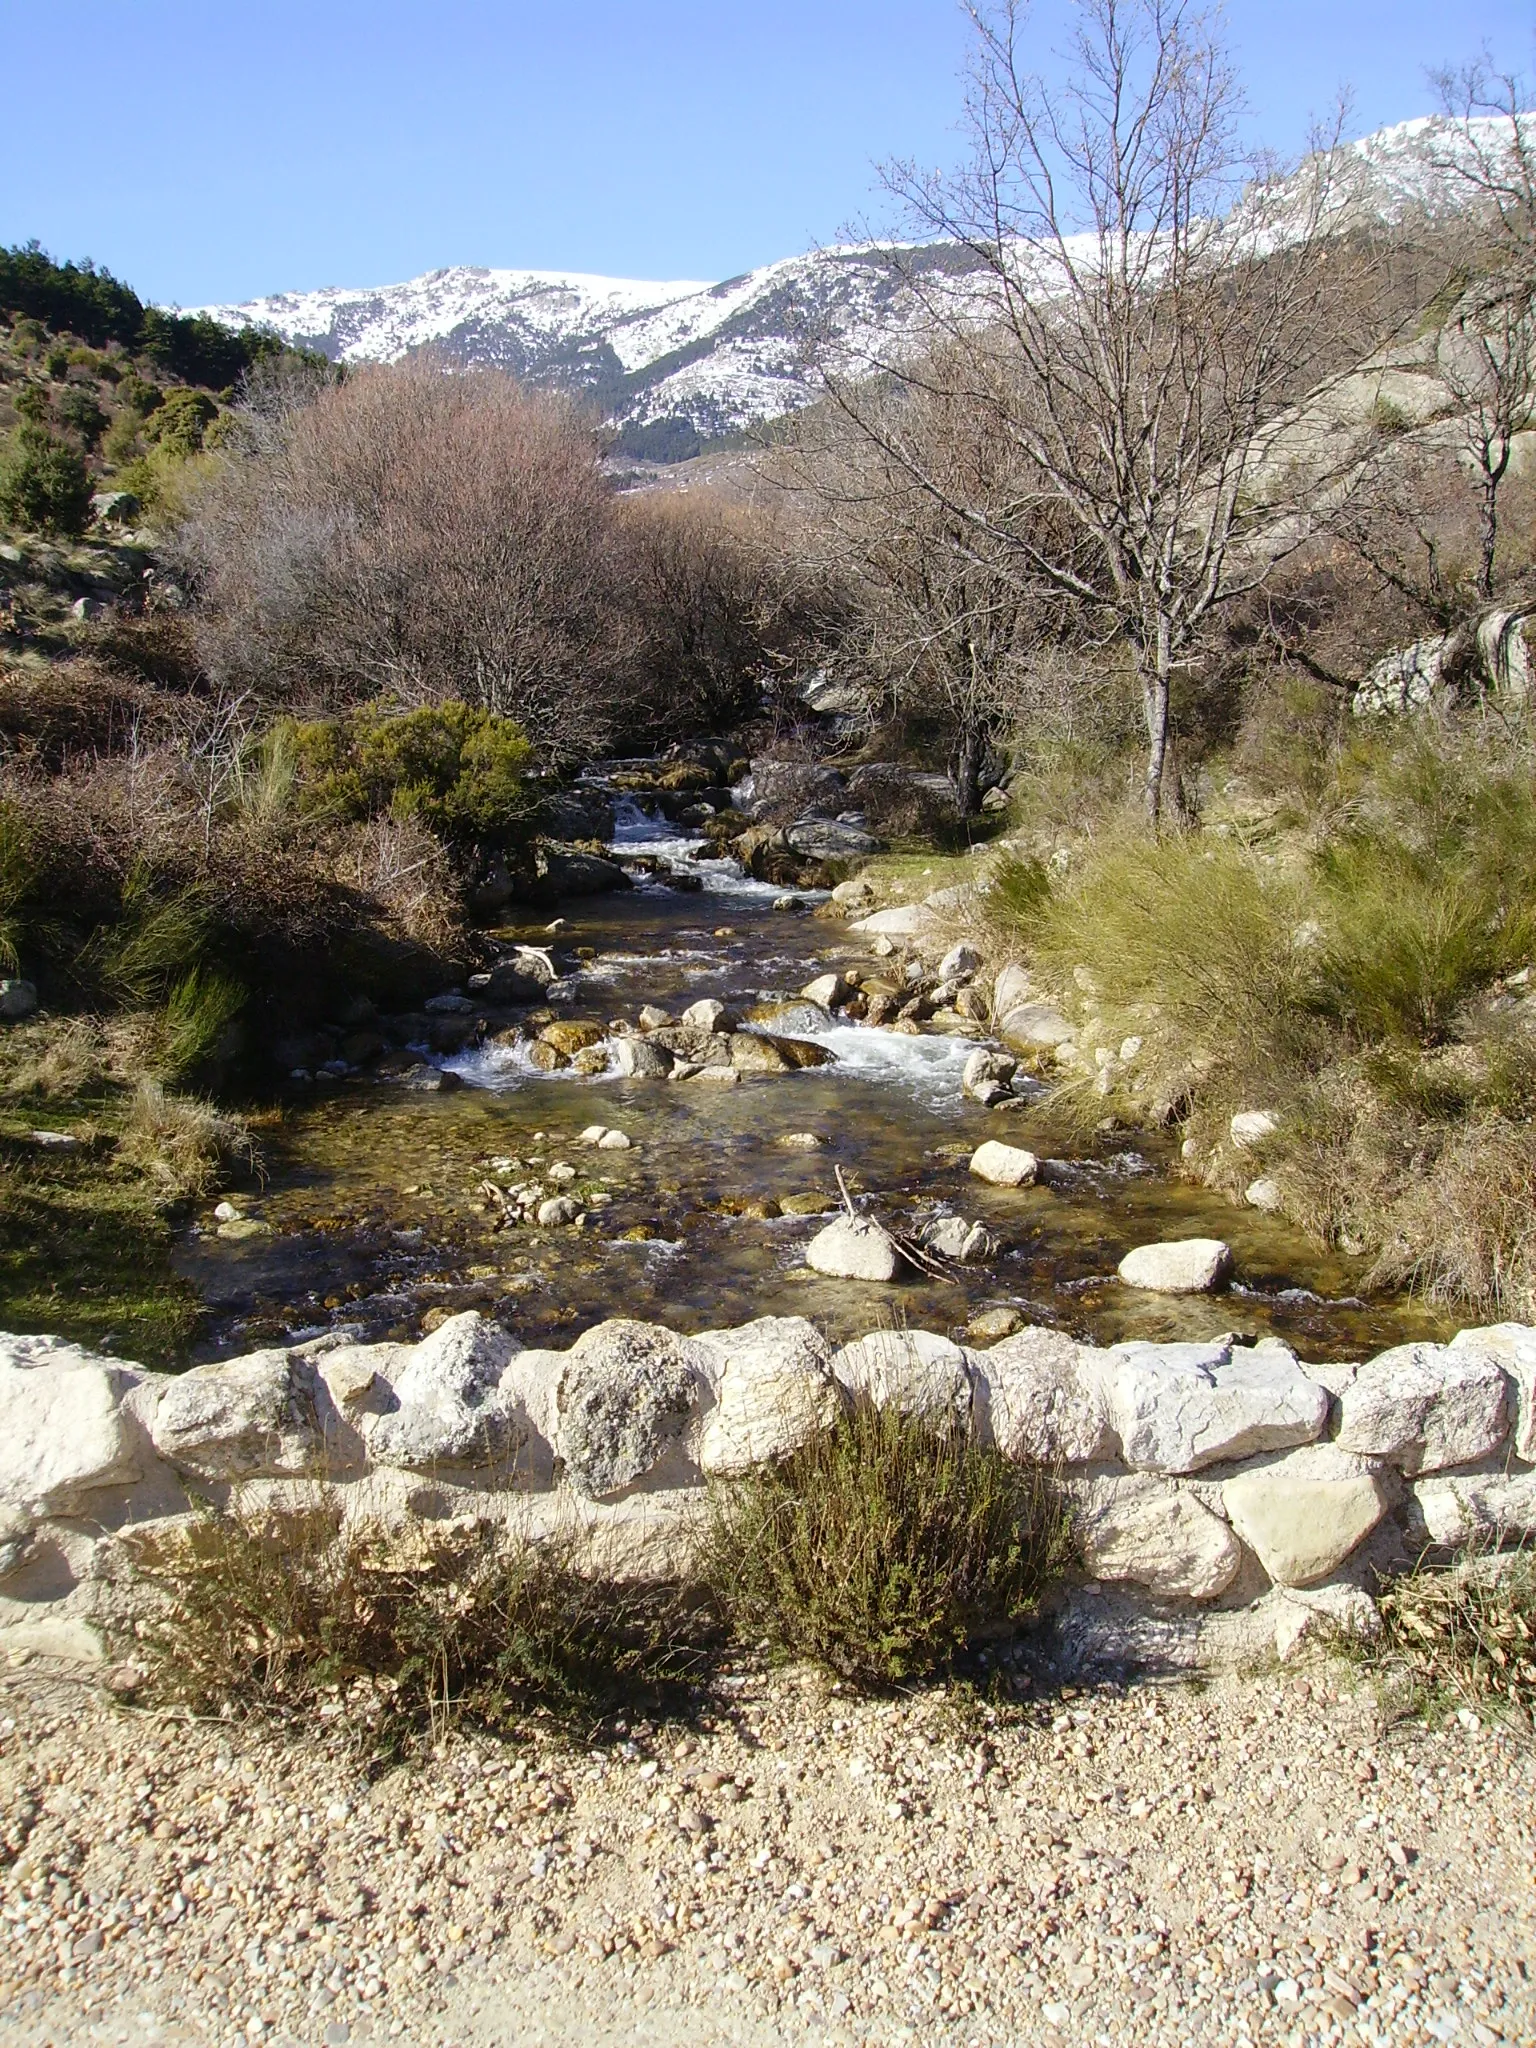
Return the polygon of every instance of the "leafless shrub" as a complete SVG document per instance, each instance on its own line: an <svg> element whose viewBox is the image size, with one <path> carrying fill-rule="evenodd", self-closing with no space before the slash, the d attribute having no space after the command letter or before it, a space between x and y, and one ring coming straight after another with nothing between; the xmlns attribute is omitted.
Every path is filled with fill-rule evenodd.
<svg viewBox="0 0 1536 2048"><path fill-rule="evenodd" d="M200 589L199 646L209 668L230 691L280 696L298 706L332 707L377 694L411 706L454 696L517 719L539 746L557 756L594 748L607 731L627 652L614 628L617 593L609 498L590 438L560 400L525 393L499 372L449 374L427 362L365 372L261 420L237 458L203 492L180 537L180 553Z"/></svg>

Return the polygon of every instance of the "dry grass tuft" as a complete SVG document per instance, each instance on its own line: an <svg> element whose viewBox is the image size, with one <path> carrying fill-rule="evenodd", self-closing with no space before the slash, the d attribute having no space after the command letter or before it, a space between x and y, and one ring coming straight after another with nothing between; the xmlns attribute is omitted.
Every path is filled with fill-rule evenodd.
<svg viewBox="0 0 1536 2048"><path fill-rule="evenodd" d="M1418 1702L1429 1709L1460 1704L1476 1709L1501 1711L1530 1725L1536 1718L1536 1552L1527 1547L1506 1555L1473 1556L1449 1571L1423 1567L1387 1586L1379 1598L1384 1630L1375 1657L1408 1674Z"/></svg>
<svg viewBox="0 0 1536 2048"><path fill-rule="evenodd" d="M160 1082L144 1078L138 1083L117 1145L118 1158L126 1165L143 1173L160 1188L166 1201L178 1201L207 1194L229 1170L254 1170L258 1162L255 1141L243 1119L220 1110L206 1100L169 1094Z"/></svg>

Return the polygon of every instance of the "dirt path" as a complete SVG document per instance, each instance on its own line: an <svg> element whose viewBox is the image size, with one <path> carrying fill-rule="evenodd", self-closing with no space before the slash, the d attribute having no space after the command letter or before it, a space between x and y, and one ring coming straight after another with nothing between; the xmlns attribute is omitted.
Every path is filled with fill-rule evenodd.
<svg viewBox="0 0 1536 2048"><path fill-rule="evenodd" d="M1371 1694L1337 1666L1192 1687L1104 1688L991 1714L941 1690L898 1702L849 1702L798 1676L743 1673L725 1683L692 1727L610 1726L589 1744L452 1742L426 1769L366 1781L324 1723L295 1743L236 1726L182 1724L114 1706L99 1691L30 1665L0 1680L0 2035L16 2048L55 2044L458 2044L931 2043L1457 2043L1536 2040L1536 1761L1529 1743L1465 1722L1381 1726Z"/></svg>

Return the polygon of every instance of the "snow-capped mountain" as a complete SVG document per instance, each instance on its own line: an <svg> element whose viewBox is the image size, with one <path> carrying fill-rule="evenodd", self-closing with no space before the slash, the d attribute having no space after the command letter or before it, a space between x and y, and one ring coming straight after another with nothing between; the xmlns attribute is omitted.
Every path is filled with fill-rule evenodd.
<svg viewBox="0 0 1536 2048"><path fill-rule="evenodd" d="M913 278L965 293L976 262L955 244L911 246L869 245L835 248L779 261L721 283L616 279L575 273L458 267L371 289L328 288L198 309L229 324L269 326L291 341L347 363L385 362L431 346L462 365L499 365L532 382L585 392L620 431L620 445L633 455L670 460L804 405L815 395L809 338L831 330L848 358L878 356L921 326L924 291L913 291ZM1455 163L1508 144L1509 123L1490 120L1463 126L1432 117L1403 122L1349 145L1338 168L1344 211L1395 220L1413 208L1464 205L1470 189ZM1284 212L1270 191L1262 209L1271 229Z"/></svg>
<svg viewBox="0 0 1536 2048"><path fill-rule="evenodd" d="M701 444L801 407L810 399L809 332L831 321L850 341L889 339L917 316L904 273L909 269L956 271L970 267L962 251L943 245L903 252L900 267L884 246L837 248L777 262L725 282L653 282L539 271L457 267L370 291L330 288L199 309L228 324L270 326L291 341L347 363L385 362L429 346L466 365L498 365L532 381L587 392L622 431L623 444L634 454L687 455Z"/></svg>

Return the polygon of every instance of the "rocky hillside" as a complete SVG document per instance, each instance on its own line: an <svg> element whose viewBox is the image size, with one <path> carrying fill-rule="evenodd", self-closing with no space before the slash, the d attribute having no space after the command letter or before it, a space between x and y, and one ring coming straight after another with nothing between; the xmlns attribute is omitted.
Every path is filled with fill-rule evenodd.
<svg viewBox="0 0 1536 2048"><path fill-rule="evenodd" d="M914 247L868 244L833 248L779 261L722 282L630 280L561 272L454 267L397 284L368 288L331 287L200 309L232 327L271 327L289 341L351 363L390 361L425 347L438 348L466 365L497 365L535 382L590 393L619 430L622 450L638 458L674 461L808 403L814 389L807 345L812 335L831 330L853 358L920 326L918 279L930 290L938 274L965 291L975 260L953 244ZM1345 210L1394 221L1416 206L1454 207L1465 191L1447 163L1458 135L1450 124L1422 118L1392 126L1351 145L1345 156Z"/></svg>

